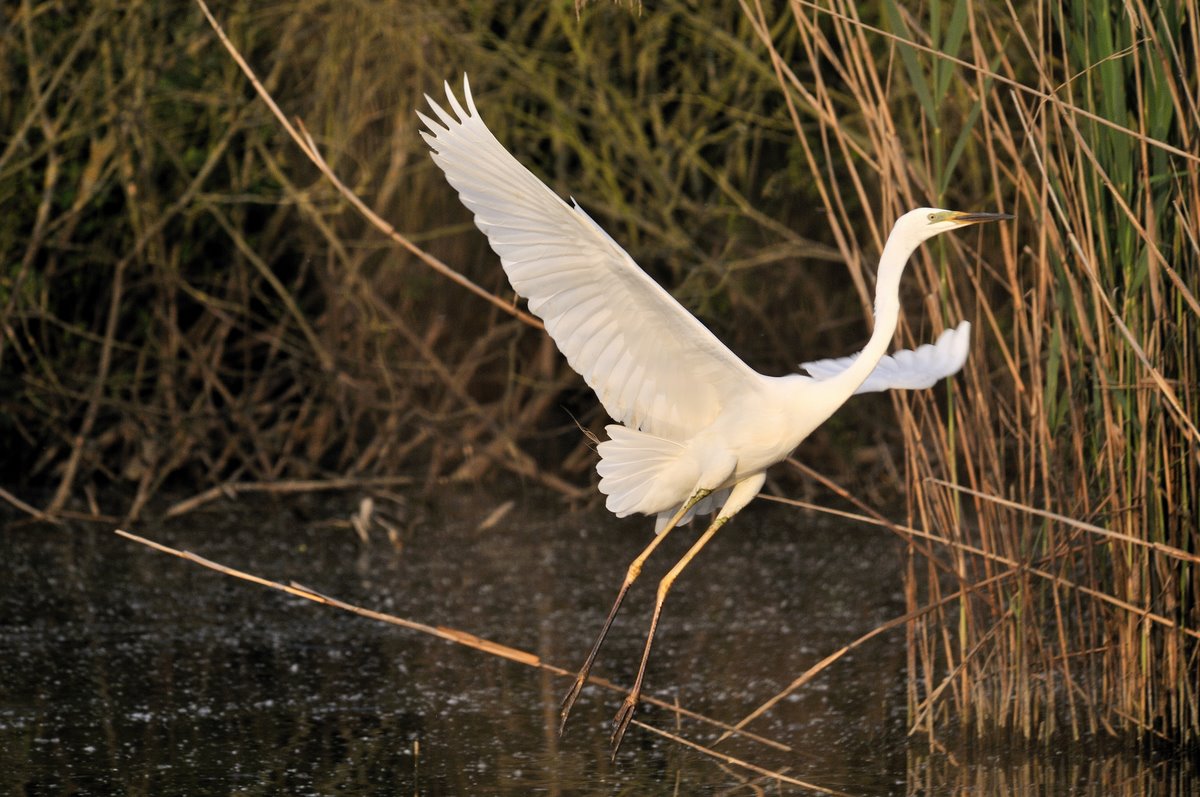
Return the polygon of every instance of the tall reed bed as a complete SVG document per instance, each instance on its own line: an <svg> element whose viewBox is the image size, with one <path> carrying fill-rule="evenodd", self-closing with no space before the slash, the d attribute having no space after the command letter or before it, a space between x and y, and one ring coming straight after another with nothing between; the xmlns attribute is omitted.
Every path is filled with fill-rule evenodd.
<svg viewBox="0 0 1200 797"><path fill-rule="evenodd" d="M771 52L781 88L795 102L795 132L865 306L872 262L891 217L920 204L1008 211L1019 216L1014 226L939 239L917 256L911 307L909 343L929 338L918 326L942 327L964 316L975 320L974 357L963 378L941 390L892 397L904 434L909 523L926 534L913 536L906 590L911 609L961 589L964 597L909 625L912 729L934 736L952 721L982 730L1002 729L1030 738L1118 732L1151 739L1196 739L1200 730L1200 527L1195 504L1200 475L1199 240L1197 4L1051 2L1021 5L934 1L919 10L888 0L877 17L865 18L857 3L795 1L789 7L804 50L800 62ZM761 4L744 3L768 48L775 39Z"/></svg>
<svg viewBox="0 0 1200 797"><path fill-rule="evenodd" d="M50 493L20 504L31 513L138 516L167 487L364 478L401 473L420 482L474 478L493 469L508 470L574 497L584 496L592 457L573 420L601 423L595 403L544 335L446 282L361 219L287 139L192 4L100 3L17 4L0 31L0 251L0 426L6 483ZM735 303L764 314L746 330L767 330L769 285L746 291L728 277L831 252L788 225L782 180L771 180L791 143L777 88L749 43L749 24L734 4L701 13L684 5L649 16L617 5L591 9L582 21L560 4L379 3L331 5L311 2L217 4L214 10L287 115L301 117L336 174L399 230L507 303L514 299L484 242L428 157L413 111L443 82L470 71L492 127L565 194L573 192L660 277L712 318Z"/></svg>

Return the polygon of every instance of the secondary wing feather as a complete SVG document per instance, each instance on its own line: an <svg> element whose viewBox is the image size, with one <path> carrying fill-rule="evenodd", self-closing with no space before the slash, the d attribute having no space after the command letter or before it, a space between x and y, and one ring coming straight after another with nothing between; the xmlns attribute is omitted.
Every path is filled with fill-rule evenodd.
<svg viewBox="0 0 1200 797"><path fill-rule="evenodd" d="M882 359L855 394L884 391L891 389L918 389L930 387L940 380L956 373L964 366L969 351L970 323L964 320L955 328L944 331L933 344L922 344L914 350L900 350ZM857 359L857 355L800 364L817 382L829 379L847 369Z"/></svg>
<svg viewBox="0 0 1200 797"><path fill-rule="evenodd" d="M669 439L682 440L712 422L728 398L759 387L762 379L635 264L631 257L573 201L568 205L519 162L500 144L481 119L464 75L465 109L446 83L447 98L453 115L425 96L441 124L418 112L429 132L422 132L435 160L495 250L515 291L528 300L529 310L544 321L546 329L570 363L596 393L609 415L627 426Z"/></svg>

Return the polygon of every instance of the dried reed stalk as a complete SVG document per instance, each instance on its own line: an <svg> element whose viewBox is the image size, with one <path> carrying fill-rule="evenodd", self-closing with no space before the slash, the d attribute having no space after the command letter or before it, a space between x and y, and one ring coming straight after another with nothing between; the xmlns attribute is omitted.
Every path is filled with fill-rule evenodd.
<svg viewBox="0 0 1200 797"><path fill-rule="evenodd" d="M910 608L939 607L914 619L909 628L910 702L914 718L931 739L946 728L1003 729L1031 739L1109 733L1186 743L1200 737L1200 570L1195 568L1200 539L1194 504L1200 481L1200 437L1197 432L1200 265L1200 182L1195 137L1199 115L1194 40L1177 40L1182 21L1200 19L1200 9L1189 0L1152 6L1131 0L1119 16L1086 3L1058 0L1027 7L951 2L932 20L888 1L874 20L850 2L791 2L792 27L784 32L759 3L743 3L793 115L793 129L865 310L869 310L870 265L888 221L915 204L1016 211L1018 225L982 235L942 239L915 258L914 322L937 329L965 316L978 320L973 358L962 379L940 391L893 397L905 444L910 520L889 526L911 537L907 592ZM803 57L783 58L778 47L798 34ZM906 343L928 337L902 329ZM979 586L948 594L948 584Z"/></svg>

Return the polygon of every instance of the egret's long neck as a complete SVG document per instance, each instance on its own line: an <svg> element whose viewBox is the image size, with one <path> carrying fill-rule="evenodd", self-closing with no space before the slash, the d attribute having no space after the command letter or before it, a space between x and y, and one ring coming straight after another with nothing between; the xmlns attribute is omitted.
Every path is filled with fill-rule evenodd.
<svg viewBox="0 0 1200 797"><path fill-rule="evenodd" d="M889 239L881 255L877 277L873 333L854 363L847 369L824 383L831 388L835 385L844 390L847 398L862 384L887 352L897 325L899 309L899 284L905 266L916 245L911 241L900 241L893 235Z"/></svg>

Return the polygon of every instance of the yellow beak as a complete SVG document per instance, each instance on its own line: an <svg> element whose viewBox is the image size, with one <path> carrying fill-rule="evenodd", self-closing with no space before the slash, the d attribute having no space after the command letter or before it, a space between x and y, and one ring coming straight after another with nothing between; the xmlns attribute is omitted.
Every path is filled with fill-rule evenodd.
<svg viewBox="0 0 1200 797"><path fill-rule="evenodd" d="M977 212L968 212L948 211L946 221L953 221L963 225L987 222L1013 219L1014 215L1003 213Z"/></svg>

